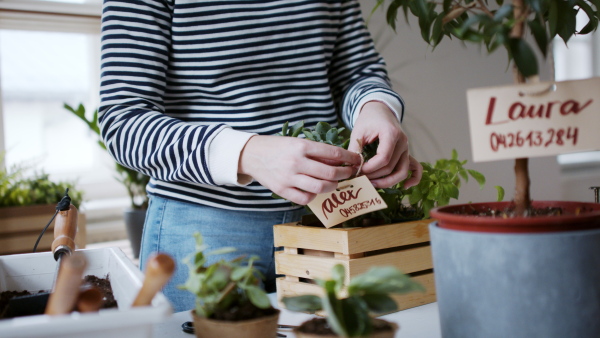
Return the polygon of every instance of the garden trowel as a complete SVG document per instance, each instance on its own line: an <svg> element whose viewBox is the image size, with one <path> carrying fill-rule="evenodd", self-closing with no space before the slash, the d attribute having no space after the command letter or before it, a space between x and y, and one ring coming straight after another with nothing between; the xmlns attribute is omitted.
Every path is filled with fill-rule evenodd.
<svg viewBox="0 0 600 338"><path fill-rule="evenodd" d="M77 221L78 215L77 208L71 204L68 194L66 194L56 207L57 212L54 230L54 240L51 247L54 257L57 263L53 281L52 292L55 292L57 279L61 273L61 265L65 257L72 255L75 250L75 244L74 240L77 232ZM45 312L51 293L47 292L41 292L36 294L25 296L12 298L9 302L6 309L4 317L9 318L17 317L21 316L42 314ZM75 273L70 269L66 269L65 274L70 274ZM79 286L70 292L78 294L79 290ZM81 280L82 276L77 277ZM77 267L75 271L80 270Z"/></svg>

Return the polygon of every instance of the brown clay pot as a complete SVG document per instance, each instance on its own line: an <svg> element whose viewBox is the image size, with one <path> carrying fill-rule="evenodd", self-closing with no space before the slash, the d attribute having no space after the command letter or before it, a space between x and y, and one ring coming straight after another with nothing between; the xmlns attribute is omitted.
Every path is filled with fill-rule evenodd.
<svg viewBox="0 0 600 338"><path fill-rule="evenodd" d="M374 333L367 337L359 337L362 338L394 338L396 332L399 328L397 324L395 323L375 318L374 321L387 322L393 329L389 331L382 331ZM340 336L333 334L329 335L323 335L301 332L296 327L293 331L296 338L341 338Z"/></svg>
<svg viewBox="0 0 600 338"><path fill-rule="evenodd" d="M537 208L552 207L561 207L564 214L559 216L546 216L505 218L460 214L464 210L478 211L497 210L502 210L509 207L512 202L491 202L453 205L435 208L430 213L432 218L437 219L439 228L467 231L502 233L532 233L566 231L600 228L600 203L595 203L560 201L533 201L532 206Z"/></svg>
<svg viewBox="0 0 600 338"><path fill-rule="evenodd" d="M253 338L276 337L278 326L278 322L280 311L276 309L276 313L272 315L254 319L241 321L231 321L215 320L202 317L196 315L195 311L192 311L195 335L199 338L238 338L242 337L247 338Z"/></svg>

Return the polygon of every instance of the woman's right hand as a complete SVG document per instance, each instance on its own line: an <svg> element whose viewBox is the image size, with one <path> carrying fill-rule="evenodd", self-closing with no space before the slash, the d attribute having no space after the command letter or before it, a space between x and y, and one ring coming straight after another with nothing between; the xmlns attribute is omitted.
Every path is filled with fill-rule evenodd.
<svg viewBox="0 0 600 338"><path fill-rule="evenodd" d="M275 136L262 136L258 135L250 138L241 153L238 165L238 174L248 175L278 195L299 205L305 205L314 199L317 194L329 192L336 189L339 180L348 179L354 174L361 161L360 155L335 146L299 138Z"/></svg>

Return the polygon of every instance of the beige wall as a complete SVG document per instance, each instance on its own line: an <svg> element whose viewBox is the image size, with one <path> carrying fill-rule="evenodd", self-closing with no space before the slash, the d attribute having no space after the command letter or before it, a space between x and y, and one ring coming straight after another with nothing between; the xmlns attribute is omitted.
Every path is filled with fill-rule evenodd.
<svg viewBox="0 0 600 338"><path fill-rule="evenodd" d="M501 161L478 163L472 163L471 149L466 101L466 90L470 88L511 84L512 80L511 72L507 70L507 60L506 53L500 50L489 56L475 45L463 45L459 40L444 40L433 52L421 37L417 22L413 22L408 26L401 16L396 33L386 26L383 12L379 9L369 20L368 25L376 44L377 48L386 60L388 68L395 90L401 94L405 101L407 108L403 125L410 138L412 152L418 160L432 162L441 157L449 157L453 148L457 150L461 159L468 159L470 168L483 172L488 182L482 192L472 179L461 191L460 203L496 200L495 185L503 186L506 191L505 201L512 199L514 190L513 161ZM534 200L561 200L559 179L560 169L555 157L542 157L530 159L530 172L532 176L531 195ZM360 0L366 18L371 12L374 0ZM547 75L542 73L542 80Z"/></svg>

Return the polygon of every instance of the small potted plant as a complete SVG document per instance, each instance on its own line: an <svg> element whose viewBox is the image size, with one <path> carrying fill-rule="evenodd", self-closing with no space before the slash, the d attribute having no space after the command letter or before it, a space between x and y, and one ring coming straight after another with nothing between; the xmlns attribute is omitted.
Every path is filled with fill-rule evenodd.
<svg viewBox="0 0 600 338"><path fill-rule="evenodd" d="M135 258L139 256L142 235L146 212L148 205L148 197L146 193L146 187L149 181L149 177L135 170L125 167L120 164L115 162L115 168L118 174L117 179L125 187L130 198L131 206L124 211L124 218L127 234L130 241ZM88 127L92 131L98 136L98 143L101 148L106 150L106 146L100 139L100 130L98 124L98 110L95 110L89 119L86 115L86 108L81 104L76 108L64 103L64 108L72 113L84 122Z"/></svg>
<svg viewBox="0 0 600 338"><path fill-rule="evenodd" d="M49 175L42 170L36 170L20 163L7 169L0 169L0 254L27 253L31 252L44 226L52 219L56 205L63 197L67 188L71 198L71 202L75 207L79 207L83 197L83 193L75 187L75 182L52 180ZM79 235L75 238L77 246L81 248L85 247L86 240L85 235L85 214L80 212L78 216L78 225ZM53 239L52 231L46 231L37 247L37 251L50 250L50 245Z"/></svg>
<svg viewBox="0 0 600 338"><path fill-rule="evenodd" d="M277 325L280 311L272 307L269 298L259 284L260 272L254 267L254 263L258 258L253 256L248 258L241 256L232 260L220 260L207 266L207 256L215 254L223 254L235 251L235 248L224 248L205 253L205 246L201 235L196 232L196 251L186 259L185 263L189 266L190 271L188 281L179 287L192 293L196 296L196 306L192 312L194 321L195 333L198 338L209 337L242 337L253 338L276 337Z"/></svg>
<svg viewBox="0 0 600 338"><path fill-rule="evenodd" d="M312 318L293 330L297 338L364 337L381 338L393 337L398 329L397 324L373 317L373 315L389 313L397 310L397 305L390 295L395 294L403 294L415 291L424 291L423 286L392 266L374 266L366 273L353 277L345 288L345 278L346 280L344 265L335 265L331 270L331 278L327 280L317 280L317 284L322 288L321 295L304 295L282 298L283 303L288 310L312 313L323 310L327 318Z"/></svg>

